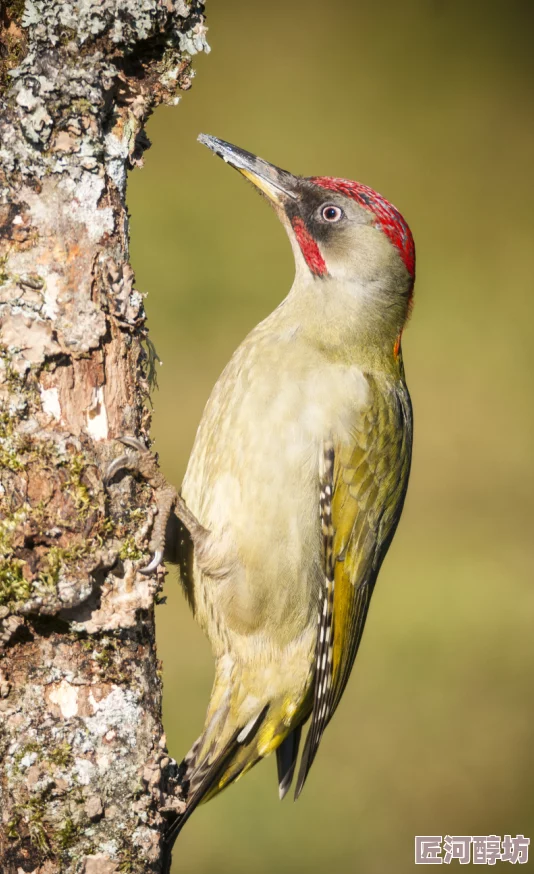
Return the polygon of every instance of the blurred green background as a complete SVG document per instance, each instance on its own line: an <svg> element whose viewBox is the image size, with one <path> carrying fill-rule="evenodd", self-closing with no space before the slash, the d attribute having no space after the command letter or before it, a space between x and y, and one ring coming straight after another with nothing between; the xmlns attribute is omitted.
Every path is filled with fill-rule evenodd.
<svg viewBox="0 0 534 874"><path fill-rule="evenodd" d="M526 834L534 838L534 551L533 256L534 156L532 4L510 0L497 3L437 0L363 1L208 2L210 56L196 58L197 79L178 108L159 108L148 127L153 145L143 171L131 175L132 255L139 289L150 292L147 302L151 335L163 362L154 399L154 432L163 470L179 486L203 406L220 371L247 331L279 303L292 282L292 257L285 233L268 207L239 176L195 141L200 131L218 135L297 173L347 176L376 187L402 210L415 235L418 257L415 310L403 345L416 422L413 472L404 517L381 574L357 663L344 699L324 739L306 789L298 804L278 801L274 758L261 764L240 783L195 813L179 840L175 870L196 874L256 872L412 872L414 834ZM172 572L167 581L168 605L158 608L159 649L164 665L166 727L171 754L180 759L200 732L212 680L211 650L191 618Z"/></svg>

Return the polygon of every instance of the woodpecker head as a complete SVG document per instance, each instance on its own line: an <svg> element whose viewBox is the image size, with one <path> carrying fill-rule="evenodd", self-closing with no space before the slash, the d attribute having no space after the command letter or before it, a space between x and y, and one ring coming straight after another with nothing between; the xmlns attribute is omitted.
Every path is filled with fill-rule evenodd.
<svg viewBox="0 0 534 874"><path fill-rule="evenodd" d="M351 298L360 312L368 313L371 319L381 323L395 339L394 349L397 354L403 327L410 313L415 277L415 249L412 235L406 222L398 210L374 190L360 183L333 177L299 177L277 167L235 146L211 136L200 135L198 139L252 182L272 203L289 235L295 256L298 284L315 285L316 292L342 287L347 301Z"/></svg>

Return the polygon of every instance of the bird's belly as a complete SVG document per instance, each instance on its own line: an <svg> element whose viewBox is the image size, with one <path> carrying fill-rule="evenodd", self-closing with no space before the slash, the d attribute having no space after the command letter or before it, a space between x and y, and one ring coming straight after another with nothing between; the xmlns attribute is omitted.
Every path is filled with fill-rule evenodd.
<svg viewBox="0 0 534 874"><path fill-rule="evenodd" d="M194 583L197 587L196 602L210 608L209 615L216 615L217 623L225 623L231 630L244 634L262 632L267 637L275 635L281 643L294 638L316 621L316 605L320 584L322 551L319 514L318 447L279 430L276 440L270 439L248 458L246 468L229 462L205 479L199 517L210 532L224 571L221 577L196 574ZM238 451L236 459L244 456ZM214 629L207 627L210 636Z"/></svg>
<svg viewBox="0 0 534 874"><path fill-rule="evenodd" d="M196 569L193 583L197 616L212 640L227 628L242 634L263 634L266 640L274 638L282 645L316 624L317 603L323 572L323 554L319 510L319 460L324 441L333 432L339 435L353 426L356 406L345 382L309 377L305 379L264 378L259 366L254 373L240 374L232 390L222 395L215 391L205 411L181 492L191 509L211 533L214 555L220 560L223 573L209 576Z"/></svg>

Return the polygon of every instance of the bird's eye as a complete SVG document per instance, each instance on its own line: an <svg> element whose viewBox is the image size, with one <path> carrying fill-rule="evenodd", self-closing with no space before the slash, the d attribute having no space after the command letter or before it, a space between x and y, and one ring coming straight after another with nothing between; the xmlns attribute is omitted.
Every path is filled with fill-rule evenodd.
<svg viewBox="0 0 534 874"><path fill-rule="evenodd" d="M344 214L341 208L330 204L322 207L321 211L321 215L322 219L330 223L337 222L342 218Z"/></svg>

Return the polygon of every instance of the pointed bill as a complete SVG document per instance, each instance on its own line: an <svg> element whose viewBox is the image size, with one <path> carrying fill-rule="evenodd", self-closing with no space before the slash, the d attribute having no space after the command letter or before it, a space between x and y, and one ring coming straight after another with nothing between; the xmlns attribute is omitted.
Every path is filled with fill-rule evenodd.
<svg viewBox="0 0 534 874"><path fill-rule="evenodd" d="M199 142L205 145L226 162L236 169L250 181L271 201L278 206L284 207L288 199L293 200L297 199L295 188L296 179L293 175L236 146L212 136L200 134L198 138Z"/></svg>

